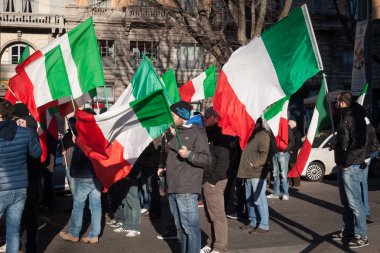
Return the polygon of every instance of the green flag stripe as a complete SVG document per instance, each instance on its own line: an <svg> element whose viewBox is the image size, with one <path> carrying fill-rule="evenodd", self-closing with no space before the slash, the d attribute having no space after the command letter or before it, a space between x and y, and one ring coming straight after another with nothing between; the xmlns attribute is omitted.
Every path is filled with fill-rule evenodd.
<svg viewBox="0 0 380 253"><path fill-rule="evenodd" d="M282 111L283 106L286 101L290 99L290 96L287 96L273 104L264 114L264 118L268 121L274 117L279 113Z"/></svg>
<svg viewBox="0 0 380 253"><path fill-rule="evenodd" d="M101 86L105 84L104 77L100 55L97 41L94 27L92 17L81 24L68 32L68 38L71 50L72 57L76 66L78 74L79 84L83 92L84 93L98 86Z"/></svg>
<svg viewBox="0 0 380 253"><path fill-rule="evenodd" d="M173 103L175 103L181 100L178 89L178 85L176 81L175 73L174 69L170 69L162 75L162 79L165 85L165 87L170 96L171 96Z"/></svg>
<svg viewBox="0 0 380 253"><path fill-rule="evenodd" d="M322 80L322 83L320 91L318 95L316 106L317 109L319 114L318 121L317 129L316 133L317 135L321 128L326 126L330 123L329 112L329 108L328 104L327 95L326 84L324 80Z"/></svg>
<svg viewBox="0 0 380 253"><path fill-rule="evenodd" d="M267 30L262 35L262 39L275 69L281 86L285 94L290 95L297 91L301 87L305 80L313 76L320 71L318 65L304 16L301 8L297 8L281 21Z"/></svg>
<svg viewBox="0 0 380 253"><path fill-rule="evenodd" d="M163 90L158 90L145 97L136 100L130 103L131 106L141 124L144 128L150 128L158 126L167 125L173 122L172 114L171 113L167 102L163 94ZM159 136L160 133L154 131L152 132L148 131L149 134L153 139Z"/></svg>
<svg viewBox="0 0 380 253"><path fill-rule="evenodd" d="M24 49L19 61L18 64L22 63L22 62L30 56L30 52L29 43Z"/></svg>
<svg viewBox="0 0 380 253"><path fill-rule="evenodd" d="M205 98L208 98L214 96L216 87L216 80L215 69L215 65L210 66L205 72L207 77L206 78L204 81L204 86L203 84Z"/></svg>
<svg viewBox="0 0 380 253"><path fill-rule="evenodd" d="M56 46L56 47L45 54L45 65L47 80L51 96L53 100L66 96L71 96L71 91L67 73L65 63L62 56L62 51L60 46Z"/></svg>

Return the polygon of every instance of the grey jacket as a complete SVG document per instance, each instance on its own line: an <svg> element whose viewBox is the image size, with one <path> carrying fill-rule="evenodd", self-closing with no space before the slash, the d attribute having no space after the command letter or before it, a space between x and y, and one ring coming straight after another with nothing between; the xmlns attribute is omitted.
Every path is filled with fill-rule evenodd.
<svg viewBox="0 0 380 253"><path fill-rule="evenodd" d="M182 144L192 151L188 158L181 158L177 151L180 149L176 135L168 142L169 147L166 165L167 175L168 193L200 193L201 189L203 174L203 169L207 166L211 166L212 158L210 154L207 136L204 129L192 124L193 125L177 127Z"/></svg>

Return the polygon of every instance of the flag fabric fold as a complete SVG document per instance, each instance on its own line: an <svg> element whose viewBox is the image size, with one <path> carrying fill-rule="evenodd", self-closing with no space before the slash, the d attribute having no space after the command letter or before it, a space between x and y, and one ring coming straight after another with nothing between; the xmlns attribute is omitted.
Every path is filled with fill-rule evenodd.
<svg viewBox="0 0 380 253"><path fill-rule="evenodd" d="M179 88L179 92L182 99L183 100L190 103L196 101L208 98L213 97L215 92L216 86L216 82L215 65L212 65L198 76L183 85Z"/></svg>
<svg viewBox="0 0 380 253"><path fill-rule="evenodd" d="M300 177L300 176L304 170L310 155L311 150L314 139L316 135L319 131L321 127L327 125L330 119L329 114L329 108L327 96L328 91L326 82L324 77L318 96L316 106L314 110L310 125L305 140L301 149L298 155L297 160L294 166L288 174L288 177Z"/></svg>
<svg viewBox="0 0 380 253"><path fill-rule="evenodd" d="M76 126L78 133L77 144L92 161L97 176L103 186L105 192L115 182L127 176L139 156L152 140L159 136L158 131L150 131L153 127L165 125L172 123L173 121L172 115L162 89L154 92L147 96L127 104L121 105L97 116L78 110L76 113L77 121Z"/></svg>
<svg viewBox="0 0 380 253"><path fill-rule="evenodd" d="M288 107L290 96L287 96L282 99L278 101L274 104L264 113L264 117L268 124L276 140L277 146L279 150L283 151L287 148L288 144Z"/></svg>
<svg viewBox="0 0 380 253"><path fill-rule="evenodd" d="M321 69L320 58L306 5L293 11L286 17L264 32L261 37L256 37L247 45L240 48L233 53L227 63L223 66L218 82L213 102L214 107L220 116L219 124L224 134L239 136L240 146L244 148L254 128L255 122L263 113L267 107L286 96L292 94L298 90L306 80L318 73Z"/></svg>
<svg viewBox="0 0 380 253"><path fill-rule="evenodd" d="M167 91L172 100L173 103L175 103L181 100L180 93L179 95L178 85L176 80L175 73L174 69L170 69L162 75L162 79L165 85L165 88Z"/></svg>

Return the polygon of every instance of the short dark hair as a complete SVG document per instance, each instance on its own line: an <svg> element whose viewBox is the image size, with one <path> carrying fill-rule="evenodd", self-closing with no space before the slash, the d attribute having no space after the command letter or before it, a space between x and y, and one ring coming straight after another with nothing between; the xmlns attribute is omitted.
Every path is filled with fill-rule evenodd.
<svg viewBox="0 0 380 253"><path fill-rule="evenodd" d="M8 101L6 100L0 103L0 114L5 120L12 119L14 110L14 106Z"/></svg>
<svg viewBox="0 0 380 253"><path fill-rule="evenodd" d="M345 91L346 92L341 92L338 97L337 100L341 102L345 102L347 105L347 106L351 106L353 96L351 92Z"/></svg>

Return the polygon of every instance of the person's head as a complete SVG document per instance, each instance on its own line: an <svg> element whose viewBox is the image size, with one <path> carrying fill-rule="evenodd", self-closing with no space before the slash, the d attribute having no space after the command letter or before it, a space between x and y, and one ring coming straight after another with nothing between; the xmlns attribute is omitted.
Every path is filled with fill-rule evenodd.
<svg viewBox="0 0 380 253"><path fill-rule="evenodd" d="M296 128L297 124L296 121L292 120L290 120L289 119L288 124L292 130L293 129Z"/></svg>
<svg viewBox="0 0 380 253"><path fill-rule="evenodd" d="M29 110L26 104L22 103L16 103L14 106L14 111L13 116L19 118L23 118L27 116L28 114L29 116Z"/></svg>
<svg viewBox="0 0 380 253"><path fill-rule="evenodd" d="M351 92L341 92L336 99L336 108L341 108L350 107L352 103L353 96Z"/></svg>
<svg viewBox="0 0 380 253"><path fill-rule="evenodd" d="M209 126L215 125L218 122L219 116L215 110L214 109L212 105L211 107L207 108L204 114L204 123L206 127Z"/></svg>
<svg viewBox="0 0 380 253"><path fill-rule="evenodd" d="M170 107L173 116L174 122L176 125L177 126L181 126L185 124L187 120L189 120L190 119L191 105L188 103L184 101L179 101L179 102L172 104Z"/></svg>
<svg viewBox="0 0 380 253"><path fill-rule="evenodd" d="M0 103L0 121L3 121L8 120L13 118L14 107L13 106L9 101L6 100Z"/></svg>

